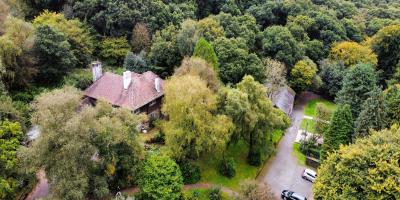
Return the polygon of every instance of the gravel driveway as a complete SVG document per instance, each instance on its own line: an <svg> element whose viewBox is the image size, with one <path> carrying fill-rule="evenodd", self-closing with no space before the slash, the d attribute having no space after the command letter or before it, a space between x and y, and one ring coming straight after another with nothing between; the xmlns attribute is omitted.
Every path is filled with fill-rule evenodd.
<svg viewBox="0 0 400 200"><path fill-rule="evenodd" d="M308 101L317 97L316 95L306 92L301 95L298 99L292 113L292 125L286 132L284 136L279 143L276 156L267 163L264 169L257 178L259 182L266 182L270 187L273 193L279 198L282 191L286 189L294 191L310 199L313 199L312 188L312 183L301 178L301 173L306 167L299 164L292 151L294 142L304 114L304 106Z"/></svg>

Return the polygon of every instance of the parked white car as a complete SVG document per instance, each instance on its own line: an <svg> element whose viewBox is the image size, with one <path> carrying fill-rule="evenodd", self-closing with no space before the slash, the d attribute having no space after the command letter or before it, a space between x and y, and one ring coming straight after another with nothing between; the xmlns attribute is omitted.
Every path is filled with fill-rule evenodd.
<svg viewBox="0 0 400 200"><path fill-rule="evenodd" d="M304 171L303 169L302 178L312 182L314 183L317 176L317 173L314 171L310 169L305 169Z"/></svg>

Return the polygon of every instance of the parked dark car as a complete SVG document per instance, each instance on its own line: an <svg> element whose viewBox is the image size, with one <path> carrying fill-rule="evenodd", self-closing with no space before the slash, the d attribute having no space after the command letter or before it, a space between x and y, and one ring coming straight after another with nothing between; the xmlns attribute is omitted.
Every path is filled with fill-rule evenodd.
<svg viewBox="0 0 400 200"><path fill-rule="evenodd" d="M284 200L307 200L307 198L299 194L292 191L287 190L283 190L281 194L281 198Z"/></svg>

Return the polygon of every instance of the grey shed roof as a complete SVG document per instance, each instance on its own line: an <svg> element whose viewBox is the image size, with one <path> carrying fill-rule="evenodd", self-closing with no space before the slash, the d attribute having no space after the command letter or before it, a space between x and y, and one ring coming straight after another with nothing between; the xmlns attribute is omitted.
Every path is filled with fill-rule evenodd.
<svg viewBox="0 0 400 200"><path fill-rule="evenodd" d="M295 97L296 93L295 94L294 90L287 86L285 86L281 88L274 94L273 94L271 99L274 106L280 109L288 115L290 115L292 112L294 104Z"/></svg>

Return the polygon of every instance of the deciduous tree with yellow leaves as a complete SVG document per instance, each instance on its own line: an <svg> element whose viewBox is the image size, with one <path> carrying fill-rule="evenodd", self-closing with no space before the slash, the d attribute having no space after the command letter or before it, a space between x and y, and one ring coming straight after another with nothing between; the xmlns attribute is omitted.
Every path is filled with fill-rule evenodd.
<svg viewBox="0 0 400 200"><path fill-rule="evenodd" d="M330 55L329 55L332 60L338 60L343 61L343 63L347 66L352 66L356 64L362 63L367 64L377 65L378 61L377 56L368 46L364 46L356 42L348 41L344 41L346 42L341 42L337 43L331 48Z"/></svg>
<svg viewBox="0 0 400 200"><path fill-rule="evenodd" d="M357 140L355 143L348 146L341 146L339 151L330 154L327 159L319 168L318 173L319 174L313 189L315 200L323 200L327 199L331 200L342 199L400 199L400 180L399 182L400 172L399 160L400 154L400 127L396 125L389 129L383 130L378 132L373 131L371 136Z"/></svg>
<svg viewBox="0 0 400 200"><path fill-rule="evenodd" d="M165 134L165 143L172 157L179 161L192 158L196 158L203 153L208 152L216 155L224 150L229 139L233 125L231 119L224 115L215 114L217 107L216 95L208 88L206 82L202 80L197 76L189 74L181 76L172 76L172 78L166 81L164 86L165 98L162 110L168 117L168 120L162 122L161 125L162 130Z"/></svg>

